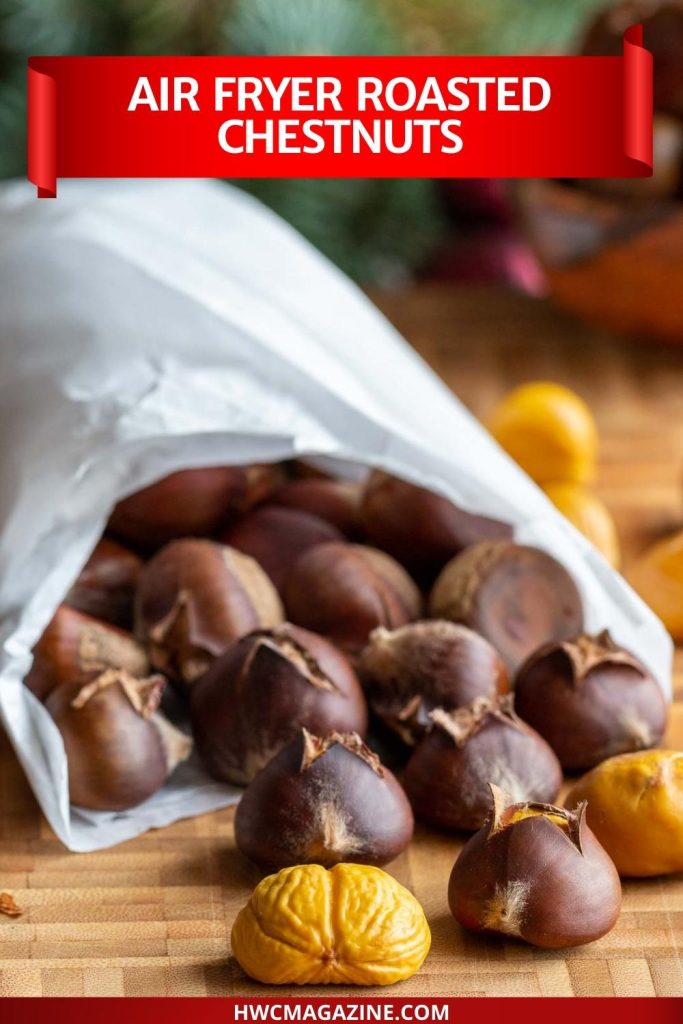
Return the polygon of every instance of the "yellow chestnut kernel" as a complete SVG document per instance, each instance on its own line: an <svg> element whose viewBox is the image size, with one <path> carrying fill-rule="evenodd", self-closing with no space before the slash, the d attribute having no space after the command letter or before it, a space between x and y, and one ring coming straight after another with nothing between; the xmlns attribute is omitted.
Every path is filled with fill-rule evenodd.
<svg viewBox="0 0 683 1024"><path fill-rule="evenodd" d="M511 825L526 818L537 817L544 817L560 827L568 830L568 819L564 816L532 805L528 805L514 811L512 815L506 820L505 825Z"/></svg>
<svg viewBox="0 0 683 1024"><path fill-rule="evenodd" d="M595 477L598 442L597 428L592 413L584 401L570 389L552 382L531 382L514 389L495 407L488 421L488 427L494 437L515 461L537 482L541 484L557 481L587 483Z"/></svg>
<svg viewBox="0 0 683 1024"><path fill-rule="evenodd" d="M431 935L422 907L412 894L383 870L365 865L341 863L329 870L314 864L289 867L263 879L253 892L249 902L239 913L233 927L231 939L233 953L243 970L254 979L269 984L330 984L387 985L408 978L420 968L430 948Z"/></svg>
<svg viewBox="0 0 683 1024"><path fill-rule="evenodd" d="M569 792L565 804L570 809L586 799L588 824L623 876L642 877L683 871L683 751L655 749L616 756L603 762L580 779Z"/></svg>
<svg viewBox="0 0 683 1024"><path fill-rule="evenodd" d="M683 641L683 530L655 544L645 551L631 566L627 573L627 578L634 588L662 621L675 640Z"/></svg>
<svg viewBox="0 0 683 1024"><path fill-rule="evenodd" d="M560 512L580 531L585 535L613 566L618 567L620 560L620 549L617 531L611 513L599 497L576 483L555 482L543 485L543 490Z"/></svg>

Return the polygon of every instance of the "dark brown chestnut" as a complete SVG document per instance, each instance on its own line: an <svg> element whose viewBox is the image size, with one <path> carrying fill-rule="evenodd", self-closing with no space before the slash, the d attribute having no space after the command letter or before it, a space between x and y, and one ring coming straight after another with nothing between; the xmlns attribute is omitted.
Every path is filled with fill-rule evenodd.
<svg viewBox="0 0 683 1024"><path fill-rule="evenodd" d="M177 471L120 501L113 510L108 527L109 531L125 542L147 551L154 551L170 541L185 536L211 536L235 518L266 498L283 480L283 471L279 465L253 465L247 466L202 468Z"/></svg>
<svg viewBox="0 0 683 1024"><path fill-rule="evenodd" d="M78 806L96 810L121 811L134 807L154 794L164 783L179 762L188 757L192 746L191 740L177 729L157 710L165 682L161 676L138 679L118 669L108 669L85 686L60 685L47 697L46 706L60 730L67 756L70 801Z"/></svg>
<svg viewBox="0 0 683 1024"><path fill-rule="evenodd" d="M489 815L491 807L490 782L503 789L517 802L537 801L551 804L558 796L562 780L561 765L548 743L514 713L511 695L489 698L480 697L455 711L433 710L430 716L432 728L415 749L403 775L403 783L417 817L430 825L451 830L474 830L480 828Z"/></svg>
<svg viewBox="0 0 683 1024"><path fill-rule="evenodd" d="M83 685L107 669L119 668L136 677L146 676L149 670L149 662L144 648L128 633L65 605L61 605L33 650L33 664L23 683L41 700L45 700L51 691L61 685Z"/></svg>
<svg viewBox="0 0 683 1024"><path fill-rule="evenodd" d="M333 479L311 479L291 480L275 491L269 500L273 504L302 511L318 517L334 527L347 538L355 538L360 531L359 518L362 486L359 482Z"/></svg>
<svg viewBox="0 0 683 1024"><path fill-rule="evenodd" d="M564 640L580 631L583 625L583 610L581 596L572 578L562 565L543 550L507 541L477 543L451 561L438 577L430 596L431 616L463 623L481 634L492 643L512 672L538 647L553 640Z"/></svg>
<svg viewBox="0 0 683 1024"><path fill-rule="evenodd" d="M101 538L83 569L63 601L71 607L127 630L133 629L134 605L135 593L143 563L140 556L109 538Z"/></svg>
<svg viewBox="0 0 683 1024"><path fill-rule="evenodd" d="M297 624L327 636L351 654L358 654L366 644L371 631L380 625L392 629L419 617L422 607L421 595L414 583L402 567L390 556L371 547L344 543L326 543L311 549L298 560L288 577L285 587L285 604L289 618Z"/></svg>
<svg viewBox="0 0 683 1024"><path fill-rule="evenodd" d="M514 937L543 948L562 948L580 945L598 939L614 926L621 906L621 887L615 866L585 822L585 802L573 812L541 803L516 803L492 785L493 807L487 822L464 846L451 872L448 894L450 909L456 920L467 930Z"/></svg>
<svg viewBox="0 0 683 1024"><path fill-rule="evenodd" d="M187 689L233 641L258 628L277 625L283 618L282 606L276 591L265 573L253 559L233 549L208 540L184 538L167 545L146 564L141 574L136 605L136 634L146 644L152 665L169 677L183 690Z"/></svg>
<svg viewBox="0 0 683 1024"><path fill-rule="evenodd" d="M432 580L448 561L465 548L480 541L511 536L511 527L507 524L463 511L447 499L429 490L409 483L376 469L368 479L362 499L360 514L361 524L370 543L389 553L421 579Z"/></svg>
<svg viewBox="0 0 683 1024"><path fill-rule="evenodd" d="M519 671L515 683L515 706L519 715L541 733L554 749L564 768L570 770L589 769L608 757L655 746L663 736L667 722L667 706L661 688L649 672L632 654L615 644L608 631L596 636L582 634L562 643L549 643L529 658Z"/></svg>
<svg viewBox="0 0 683 1024"><path fill-rule="evenodd" d="M235 817L235 842L246 856L267 867L277 869L294 864L315 863L329 868L342 861L382 865L394 859L408 846L413 834L413 816L410 805L399 783L356 733L330 733L321 738L304 729L272 759L248 786L238 805Z"/></svg>
<svg viewBox="0 0 683 1024"><path fill-rule="evenodd" d="M194 685L191 696L191 715L198 751L210 773L220 780L246 785L304 727L316 734L324 735L332 731L365 733L367 726L367 708L359 682L347 659L330 642L303 629L286 623L271 630L258 630L230 647Z"/></svg>
<svg viewBox="0 0 683 1024"><path fill-rule="evenodd" d="M443 620L412 622L392 631L379 627L373 631L358 663L358 668L371 708L380 719L407 744L412 746L423 736L429 725L429 713L435 708L453 709L468 703L476 697L492 697L509 689L507 671L499 655L485 639L463 625Z"/></svg>
<svg viewBox="0 0 683 1024"><path fill-rule="evenodd" d="M305 511L272 505L262 505L243 517L221 537L224 543L255 559L264 570L278 591L282 593L287 578L296 561L307 551L319 544L343 539L341 533L326 521Z"/></svg>

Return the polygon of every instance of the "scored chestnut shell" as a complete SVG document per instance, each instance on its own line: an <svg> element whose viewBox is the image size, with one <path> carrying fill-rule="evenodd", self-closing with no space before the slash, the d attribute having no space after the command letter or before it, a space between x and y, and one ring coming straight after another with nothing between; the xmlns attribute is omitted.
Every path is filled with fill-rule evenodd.
<svg viewBox="0 0 683 1024"><path fill-rule="evenodd" d="M541 733L554 749L564 768L571 770L588 769L610 756L655 746L663 735L667 722L667 705L660 686L647 670L632 654L615 644L608 631L596 636L581 634L563 643L546 645L529 658L519 671L515 684L515 706L519 715Z"/></svg>
<svg viewBox="0 0 683 1024"><path fill-rule="evenodd" d="M621 888L616 868L585 822L585 802L573 812L541 803L513 803L497 786L492 786L493 808L486 824L468 840L455 863L450 877L448 895L451 914L467 930L518 938L542 948L561 948L575 946L598 939L614 926L621 906Z"/></svg>
<svg viewBox="0 0 683 1024"><path fill-rule="evenodd" d="M133 629L134 605L135 593L143 563L139 555L105 536L99 541L83 569L63 601L71 607L127 630Z"/></svg>
<svg viewBox="0 0 683 1024"><path fill-rule="evenodd" d="M332 732L321 738L304 730L273 758L248 786L238 805L235 817L235 840L239 850L258 863L276 869L295 864L316 863L330 868L341 861L382 865L392 860L408 846L413 832L413 813L403 790L393 775L366 746L358 734Z"/></svg>
<svg viewBox="0 0 683 1024"><path fill-rule="evenodd" d="M296 561L307 551L319 544L343 539L341 533L329 523L307 512L273 505L262 505L238 521L222 538L224 543L255 559L281 594L287 578Z"/></svg>
<svg viewBox="0 0 683 1024"><path fill-rule="evenodd" d="M191 695L191 715L198 751L210 773L217 779L245 786L303 727L321 736L332 731L365 733L367 726L367 710L360 684L347 658L325 639L286 622L271 630L257 630L229 648L194 686Z"/></svg>
<svg viewBox="0 0 683 1024"><path fill-rule="evenodd" d="M362 485L356 481L311 478L294 480L286 483L275 491L269 500L272 504L302 511L318 517L336 528L340 533L349 538L355 537L360 531L359 517Z"/></svg>
<svg viewBox="0 0 683 1024"><path fill-rule="evenodd" d="M535 801L551 803L557 798L562 781L561 765L548 743L513 712L511 695L489 698L480 697L455 711L433 710L430 716L432 728L415 749L403 774L403 784L417 817L428 824L451 830L476 830L486 821L491 809L490 782L504 789L516 802Z"/></svg>
<svg viewBox="0 0 683 1024"><path fill-rule="evenodd" d="M136 677L145 676L149 670L149 661L143 647L128 633L65 605L61 604L34 648L32 666L24 680L25 685L41 700L45 700L53 689L63 684L82 685L108 669L117 667Z"/></svg>
<svg viewBox="0 0 683 1024"><path fill-rule="evenodd" d="M438 577L430 596L431 616L463 623L481 634L492 643L512 672L532 653L547 641L567 639L581 630L583 625L583 606L578 588L565 568L547 553L537 548L507 541L481 543L468 549L449 563Z"/></svg>
<svg viewBox="0 0 683 1024"><path fill-rule="evenodd" d="M378 626L395 628L419 617L422 606L421 593L403 568L389 555L370 547L345 543L326 543L311 549L298 560L288 577L285 587L285 604L289 618L297 624L327 636L351 654L358 654L366 644L370 632Z"/></svg>
<svg viewBox="0 0 683 1024"><path fill-rule="evenodd" d="M185 536L210 536L268 496L283 481L283 471L279 465L252 465L247 466L197 468L178 471L150 485L122 500L114 507L107 529L120 539L144 550L153 551L173 540Z"/></svg>
<svg viewBox="0 0 683 1024"><path fill-rule="evenodd" d="M60 685L47 697L46 706L61 733L67 757L70 801L79 806L95 810L122 811L137 805L151 796L161 787L179 762L189 757L193 742L177 729L157 710L165 684L163 677L136 678L121 670L109 669L84 686Z"/></svg>
<svg viewBox="0 0 683 1024"><path fill-rule="evenodd" d="M153 666L171 678L181 690L187 690L195 681L233 641L258 628L267 628L282 622L283 612L279 597L268 577L253 559L233 549L208 540L196 539L181 539L166 546L146 564L141 574L136 606L136 634L146 645Z"/></svg>
<svg viewBox="0 0 683 1024"><path fill-rule="evenodd" d="M412 746L423 736L429 725L429 712L438 707L448 710L467 704L476 697L491 697L508 689L507 671L500 657L487 640L465 626L444 620L412 622L392 631L379 627L373 631L359 661L358 668L372 709L379 718L407 744Z"/></svg>
<svg viewBox="0 0 683 1024"><path fill-rule="evenodd" d="M463 511L447 499L429 490L407 482L380 470L374 470L367 481L361 505L360 520L367 537L371 543L390 554L422 579L432 579L452 557L465 548L484 540L511 536L511 527L507 524Z"/></svg>

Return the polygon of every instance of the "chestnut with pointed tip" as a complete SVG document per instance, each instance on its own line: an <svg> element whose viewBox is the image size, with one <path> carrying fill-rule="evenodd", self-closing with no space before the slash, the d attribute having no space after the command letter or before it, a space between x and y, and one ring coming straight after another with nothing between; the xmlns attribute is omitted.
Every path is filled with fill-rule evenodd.
<svg viewBox="0 0 683 1024"><path fill-rule="evenodd" d="M357 733L330 733L321 737L303 730L270 761L248 786L238 805L235 817L235 841L241 851L256 862L274 869L296 864L316 863L329 868L340 862L355 862L380 866L394 859L408 846L413 832L413 815L405 794L393 775L368 748Z"/></svg>
<svg viewBox="0 0 683 1024"><path fill-rule="evenodd" d="M189 756L193 742L177 729L157 710L165 683L163 677L136 678L124 671L109 668L84 686L60 685L47 698L46 705L62 736L67 757L70 801L78 806L96 810L121 811L134 807L154 794L164 783L178 763Z"/></svg>
<svg viewBox="0 0 683 1024"><path fill-rule="evenodd" d="M149 672L149 661L143 647L128 633L108 623L103 622L65 605L60 605L33 650L33 663L23 683L43 702L54 688L63 685L83 685L107 669L118 668L140 678Z"/></svg>
<svg viewBox="0 0 683 1024"><path fill-rule="evenodd" d="M198 751L209 772L219 780L245 785L304 727L314 733L323 735L332 731L365 733L367 726L367 710L360 684L347 658L325 639L286 622L270 630L260 630L250 634L229 648L194 686L191 695L191 718Z"/></svg>
<svg viewBox="0 0 683 1024"><path fill-rule="evenodd" d="M554 749L564 768L570 770L584 770L592 767L608 757L655 746L663 735L667 722L667 705L660 686L647 670L632 654L615 644L608 631L596 636L581 634L562 643L546 645L530 657L520 669L515 682L515 707L519 715L541 733Z"/></svg>
<svg viewBox="0 0 683 1024"><path fill-rule="evenodd" d="M403 784L417 817L428 824L450 830L477 830L486 821L491 809L490 783L496 784L517 801L536 801L549 804L556 800L562 781L561 765L548 743L514 713L511 695L489 698L479 697L466 706L450 712L438 708L430 713L431 729L414 751L402 777Z"/></svg>
<svg viewBox="0 0 683 1024"><path fill-rule="evenodd" d="M465 844L451 872L448 891L449 906L455 919L467 930L521 939L536 946L549 949L571 947L594 941L610 931L617 919L621 903L621 887L616 868L585 822L585 802L572 812L544 803L514 803L497 786L492 786L493 807L486 824Z"/></svg>
<svg viewBox="0 0 683 1024"><path fill-rule="evenodd" d="M360 532L359 515L362 487L360 483L347 480L310 478L289 481L275 491L268 501L273 504L292 509L296 509L318 517L334 527L347 538L355 538Z"/></svg>
<svg viewBox="0 0 683 1024"><path fill-rule="evenodd" d="M432 580L448 561L465 548L484 540L510 537L512 532L508 524L464 511L445 498L429 490L407 482L380 470L374 470L367 481L362 500L360 514L361 524L370 543L387 552L422 579Z"/></svg>
<svg viewBox="0 0 683 1024"><path fill-rule="evenodd" d="M143 563L142 558L134 552L106 537L99 541L83 569L63 601L71 607L127 630L133 629L134 605L135 593Z"/></svg>
<svg viewBox="0 0 683 1024"><path fill-rule="evenodd" d="M431 616L463 623L481 634L492 643L512 672L538 647L553 640L564 640L580 631L583 625L583 610L581 596L573 580L565 568L545 551L510 541L483 542L469 548L450 562L438 577L430 596Z"/></svg>
<svg viewBox="0 0 683 1024"><path fill-rule="evenodd" d="M204 539L180 539L166 546L146 564L141 574L136 606L136 633L147 648L152 665L171 679L180 690L186 691L234 641L255 629L275 626L283 620L282 605L273 585L259 565L251 558L231 548Z"/></svg>
<svg viewBox="0 0 683 1024"><path fill-rule="evenodd" d="M413 746L425 733L429 724L429 712L438 707L449 710L465 705L477 697L492 697L508 689L508 678L504 663L489 642L465 626L444 620L411 622L392 631L379 627L372 632L359 660L358 668L372 709L379 718L409 746Z"/></svg>
<svg viewBox="0 0 683 1024"><path fill-rule="evenodd" d="M417 587L402 567L389 555L368 546L343 543L326 543L311 549L298 560L288 577L285 587L285 604L289 618L297 624L326 636L352 655L360 653L373 629L382 626L392 629L420 617L422 599Z"/></svg>

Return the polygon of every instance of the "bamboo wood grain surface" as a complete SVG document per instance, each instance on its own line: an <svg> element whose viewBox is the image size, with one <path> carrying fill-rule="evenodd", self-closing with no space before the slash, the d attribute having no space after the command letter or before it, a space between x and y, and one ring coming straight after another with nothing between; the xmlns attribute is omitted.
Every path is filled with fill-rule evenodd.
<svg viewBox="0 0 683 1024"><path fill-rule="evenodd" d="M0 890L12 893L22 912L16 919L0 915L0 995L215 995L265 993L265 989L246 979L230 955L229 936L233 919L261 875L234 850L231 810L187 820L102 852L72 855L59 844L42 818L5 737L0 735ZM502 292L422 288L377 300L397 326L474 411L482 416L504 390L529 378L551 378L575 387L591 403L601 427L602 446L599 490L616 515L627 560L649 540L683 523L683 352L611 340L544 304ZM449 872L460 845L457 839L420 830L410 849L389 868L423 902L433 933L433 948L420 974L385 994L444 995L683 995L683 876L626 883L623 910L616 928L601 941L570 951L539 951L519 943L476 938L461 931L447 912L446 889ZM673 707L668 744L683 749L683 662L677 654L675 680L679 703ZM444 450L459 443L455 437L444 439Z"/></svg>

